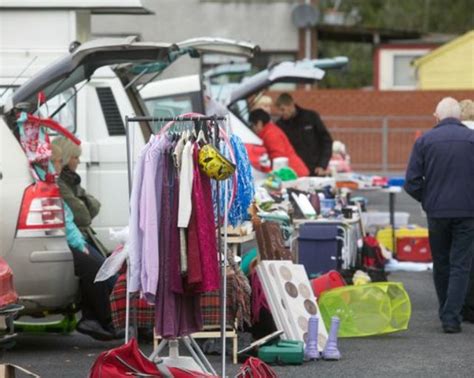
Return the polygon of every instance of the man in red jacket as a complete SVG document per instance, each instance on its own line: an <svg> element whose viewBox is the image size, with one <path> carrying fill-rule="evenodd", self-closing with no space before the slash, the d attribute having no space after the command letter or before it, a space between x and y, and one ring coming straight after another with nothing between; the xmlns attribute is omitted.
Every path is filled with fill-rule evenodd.
<svg viewBox="0 0 474 378"><path fill-rule="evenodd" d="M270 115L262 109L254 109L249 116L249 121L253 129L262 140L270 158L272 160L278 157L284 157L288 158L290 168L291 168L296 172L298 176L308 176L310 172L308 168L296 152L286 135L278 126L271 122Z"/></svg>

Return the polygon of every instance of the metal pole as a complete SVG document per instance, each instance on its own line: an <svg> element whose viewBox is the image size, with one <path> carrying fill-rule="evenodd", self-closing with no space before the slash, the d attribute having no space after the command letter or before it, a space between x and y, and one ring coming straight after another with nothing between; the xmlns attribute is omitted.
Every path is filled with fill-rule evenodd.
<svg viewBox="0 0 474 378"><path fill-rule="evenodd" d="M128 285L130 281L130 273L129 264L127 260L126 284L125 287L126 302L125 337L125 343L128 343L129 339L130 323L130 295L128 292ZM131 196L132 184L131 166L130 161L131 161L130 154L130 145L129 124L129 120L127 115L125 118L126 143L127 159L128 186L129 190L129 200Z"/></svg>
<svg viewBox="0 0 474 378"><path fill-rule="evenodd" d="M148 122L167 122L174 121L178 122L197 121L223 121L227 118L223 117L205 116L199 116L185 117L187 116L179 117L163 117L141 116L137 116L128 118L129 123L132 122L139 122L143 121Z"/></svg>
<svg viewBox="0 0 474 378"><path fill-rule="evenodd" d="M311 27L309 26L305 28L305 58L309 60L310 58L311 60ZM311 5L311 0L305 0L305 4L307 5Z"/></svg>
<svg viewBox="0 0 474 378"><path fill-rule="evenodd" d="M126 144L127 162L128 185L129 193L129 200L131 196L132 186L132 174L131 157L130 138L129 122L130 122L128 115L127 117L126 115L125 120Z"/></svg>
<svg viewBox="0 0 474 378"><path fill-rule="evenodd" d="M219 259L221 274L220 306L221 314L220 324L221 332L221 361L222 365L221 372L221 376L225 378L226 370L226 354L225 356L226 348L226 341L225 336L226 320L224 316L225 306L226 294L224 290L225 278L225 262L223 258L222 249L221 226L220 192L220 182L216 180L216 190L217 212L217 222L218 236L217 236ZM219 129L217 123L214 123L214 145L219 149Z"/></svg>
<svg viewBox="0 0 474 378"><path fill-rule="evenodd" d="M226 356L226 335L227 303L227 282L226 265L228 256L227 251L227 243L228 211L228 192L229 188L227 183L225 183L225 187L224 196L225 194L224 209L224 254L222 270L222 278L223 306L223 312L222 317L224 320L224 326L221 331L221 336L223 341L222 354L223 357L222 362L223 366L225 366ZM225 367L222 373L222 377L225 377Z"/></svg>
<svg viewBox="0 0 474 378"><path fill-rule="evenodd" d="M390 222L392 230L392 251L395 255L396 251L396 242L395 221L395 192L391 191L389 193L389 204Z"/></svg>
<svg viewBox="0 0 474 378"><path fill-rule="evenodd" d="M388 170L388 121L387 117L383 117L382 134L382 168L385 175L387 174Z"/></svg>
<svg viewBox="0 0 474 378"><path fill-rule="evenodd" d="M206 370L212 374L217 375L216 371L214 369L198 345L191 335L187 336L183 338L189 340L190 344L202 362L206 367Z"/></svg>

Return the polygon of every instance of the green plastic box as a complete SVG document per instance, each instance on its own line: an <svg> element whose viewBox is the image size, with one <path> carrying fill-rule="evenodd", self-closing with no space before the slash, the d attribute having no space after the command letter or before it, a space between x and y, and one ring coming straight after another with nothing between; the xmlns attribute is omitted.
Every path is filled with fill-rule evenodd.
<svg viewBox="0 0 474 378"><path fill-rule="evenodd" d="M280 341L260 347L258 353L258 357L262 360L267 363L273 363L292 364L299 365L303 363L304 357L304 344L302 341L292 340L280 340Z"/></svg>

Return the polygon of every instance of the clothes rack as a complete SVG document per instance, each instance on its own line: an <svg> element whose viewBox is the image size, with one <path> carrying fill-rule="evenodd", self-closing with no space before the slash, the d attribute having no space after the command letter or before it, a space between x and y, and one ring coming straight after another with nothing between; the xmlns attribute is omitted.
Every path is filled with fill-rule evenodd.
<svg viewBox="0 0 474 378"><path fill-rule="evenodd" d="M125 117L126 146L127 152L127 165L129 196L130 198L132 191L132 161L130 139L130 125L140 122L169 122L158 133L165 131L173 125L185 122L194 122L194 128L202 122L209 123L214 127L214 134L213 143L218 148L222 130L219 126L218 122L226 121L228 117L216 116L207 116L196 113L188 113L175 117L157 117L145 116ZM228 187L226 184L225 189L225 194L224 219L222 223L220 206L217 206L217 220L218 230L217 234L218 242L218 249L221 277L220 300L221 315L220 324L221 328L222 360L222 365L221 376L226 377L226 319L227 297L226 293L227 283L226 267L227 255L228 194ZM192 337L189 335L181 338L196 364L199 368L213 374L217 374L197 344ZM155 349L150 357L150 361L154 361L167 344L170 349L170 357L174 358L179 358L178 347L178 342L175 338L174 340L165 340ZM127 289L126 296L126 325L125 342L128 342L130 330L130 294ZM217 191L217 200L219 204L220 187L219 181L216 181ZM224 228L223 244L220 229L223 222ZM130 271L127 267L127 282L129 282L130 275ZM225 135L229 129L224 129ZM180 357L184 359L190 358Z"/></svg>

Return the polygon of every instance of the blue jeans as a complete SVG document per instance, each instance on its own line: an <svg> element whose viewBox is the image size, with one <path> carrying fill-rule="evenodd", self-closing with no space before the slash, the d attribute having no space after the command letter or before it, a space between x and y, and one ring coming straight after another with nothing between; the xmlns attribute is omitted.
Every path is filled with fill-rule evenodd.
<svg viewBox="0 0 474 378"><path fill-rule="evenodd" d="M469 282L470 272L474 251L474 218L428 218L429 232L429 237L433 261L433 271L434 283L438 298L439 304L439 316L443 325L450 326L456 326L461 324L461 313L466 296Z"/></svg>

